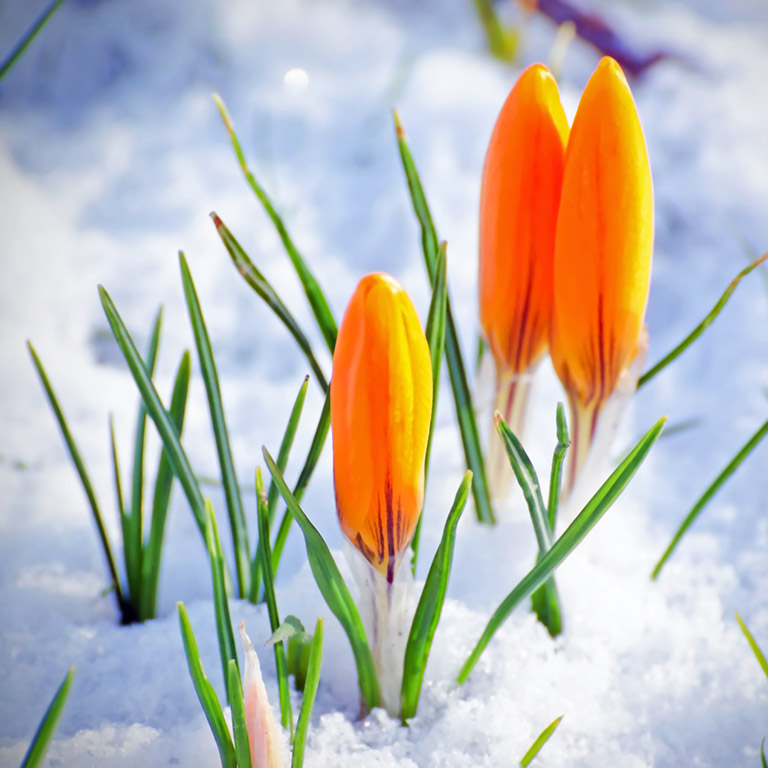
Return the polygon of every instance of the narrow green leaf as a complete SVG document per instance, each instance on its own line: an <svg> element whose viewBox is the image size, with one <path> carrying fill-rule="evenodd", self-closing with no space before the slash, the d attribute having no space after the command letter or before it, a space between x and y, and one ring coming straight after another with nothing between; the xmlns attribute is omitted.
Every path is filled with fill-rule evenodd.
<svg viewBox="0 0 768 768"><path fill-rule="evenodd" d="M768 432L768 421L766 421L751 437L718 475L694 505L679 527L668 546L652 571L651 579L655 580L681 540L687 531L697 518L699 514L721 487L734 473L742 463Z"/></svg>
<svg viewBox="0 0 768 768"><path fill-rule="evenodd" d="M425 671L434 635L440 619L452 565L457 526L466 503L472 481L472 473L467 471L457 492L453 504L446 520L441 540L430 567L413 619L405 651L401 692L401 716L403 724L416 714Z"/></svg>
<svg viewBox="0 0 768 768"><path fill-rule="evenodd" d="M36 768L41 765L53 736L67 699L75 671L75 667L71 667L50 703L40 723L22 762L21 768Z"/></svg>
<svg viewBox="0 0 768 768"><path fill-rule="evenodd" d="M196 692L216 741L221 761L222 768L238 768L237 759L235 749L220 703L212 686L205 675L192 629L183 603L178 602L178 610L182 637L189 670Z"/></svg>
<svg viewBox="0 0 768 768"><path fill-rule="evenodd" d="M144 546L144 552L142 560L143 569L142 602L141 610L142 620L156 617L158 587L164 535L174 476L167 449L163 447L160 457L155 482L149 534ZM182 357L175 377L169 414L180 438L183 430L191 372L191 359L189 351L185 351Z"/></svg>
<svg viewBox="0 0 768 768"><path fill-rule="evenodd" d="M206 545L208 552L212 577L217 633L222 664L223 677L227 690L227 700L232 701L232 692L229 687L228 674L228 665L230 660L234 660L239 669L237 654L229 609L226 580L225 564L220 542L216 520L212 505L209 499L205 499L206 521Z"/></svg>
<svg viewBox="0 0 768 768"><path fill-rule="evenodd" d="M480 333L477 338L477 348L475 362L475 373L477 374L480 370L481 366L487 347L485 339Z"/></svg>
<svg viewBox="0 0 768 768"><path fill-rule="evenodd" d="M550 531L554 534L556 523L562 477L563 462L567 451L570 445L570 441L563 403L558 403L556 413L557 444L554 450L550 479L548 503L548 519Z"/></svg>
<svg viewBox="0 0 768 768"><path fill-rule="evenodd" d="M505 598L493 614L476 645L460 672L458 682L465 682L493 635L516 607L551 575L584 538L619 496L640 466L662 431L666 419L663 417L652 427L629 454L613 472L569 526L548 551Z"/></svg>
<svg viewBox="0 0 768 768"><path fill-rule="evenodd" d="M118 604L118 609L123 612L124 599L114 557L98 502L84 462L44 368L32 344L28 340L27 344L33 361L50 404L58 423L72 461L76 469L89 502L107 563Z"/></svg>
<svg viewBox="0 0 768 768"><path fill-rule="evenodd" d="M113 468L113 477L115 486L116 500L121 519L125 518L125 508L124 497L122 488L121 473L117 448L116 438L113 414L110 414L109 420L110 432L110 439Z"/></svg>
<svg viewBox="0 0 768 768"><path fill-rule="evenodd" d="M445 323L447 294L446 243L442 242L438 256L437 272L430 304L425 333L429 348L432 368L433 398L425 460L425 475L424 484L426 489L434 429L437 410L440 373L445 341ZM412 573L415 575L417 565L421 528L423 515L419 515L411 544L412 553L411 564Z"/></svg>
<svg viewBox="0 0 768 768"><path fill-rule="evenodd" d="M477 517L480 522L491 524L495 522L490 499L479 435L464 364L449 298L446 298L446 329L445 352L467 467L474 474L472 489ZM414 211L421 228L422 248L430 283L434 288L439 250L436 232L420 180L398 116L395 111L394 117L399 149Z"/></svg>
<svg viewBox="0 0 768 768"><path fill-rule="evenodd" d="M761 762L762 768L768 768L768 763L766 760L764 749L765 741L765 737L762 738L760 750Z"/></svg>
<svg viewBox="0 0 768 768"><path fill-rule="evenodd" d="M494 417L497 430L503 442L514 473L525 498L533 525L539 549L539 558L549 550L552 544L552 533L537 474L529 457L518 439L497 411ZM532 607L540 622L545 626L552 637L558 636L562 630L562 612L554 578L551 578L538 590L532 594Z"/></svg>
<svg viewBox="0 0 768 768"><path fill-rule="evenodd" d="M288 669L290 674L294 674L294 687L299 691L304 691L306 683L311 652L312 640L312 636L305 632L299 632L288 638L287 645Z"/></svg>
<svg viewBox="0 0 768 768"><path fill-rule="evenodd" d="M147 412L142 399L140 398L136 423L134 447L134 459L132 471L131 500L130 508L127 512L127 525L124 531L124 546L126 558L126 566L129 589L133 602L139 607L142 600L142 566L144 518L143 500L144 480L144 465ZM163 310L161 305L156 315L145 360L145 366L150 380L154 375L158 352L162 323Z"/></svg>
<svg viewBox="0 0 768 768"><path fill-rule="evenodd" d="M310 343L295 319L267 279L255 266L250 260L246 253L215 212L211 216L218 233L239 273L248 284L272 310L286 327L293 337L304 354L312 370L324 392L328 392L328 384L325 376L315 356Z"/></svg>
<svg viewBox="0 0 768 768"><path fill-rule="evenodd" d="M144 464L146 424L146 410L140 398L136 422L130 503L126 505L123 501L119 501L121 526L123 537L123 549L129 601L133 607L134 620L142 620L142 603L144 599L142 592L143 523L143 504ZM156 363L162 320L162 307L160 307L154 321L147 353L145 365L149 378L153 376ZM114 430L112 430L112 449L115 474L115 482L121 484Z"/></svg>
<svg viewBox="0 0 768 768"><path fill-rule="evenodd" d="M305 401L310 376L306 376L294 403L278 453L277 464L281 472L285 472L289 456L297 430ZM270 527L274 520L279 493L275 482L271 480L267 497L268 518Z"/></svg>
<svg viewBox="0 0 768 768"><path fill-rule="evenodd" d="M301 621L296 616L290 615L283 620L264 645L268 646L286 640L295 635L301 633L306 633L305 629Z"/></svg>
<svg viewBox="0 0 768 768"><path fill-rule="evenodd" d="M768 258L768 252L766 252L737 274L710 311L705 317L678 345L640 377L637 384L638 390L659 373L670 363L682 354L692 343L696 341L716 318L724 307L737 287L739 282Z"/></svg>
<svg viewBox="0 0 768 768"><path fill-rule="evenodd" d="M167 452L173 469L183 488L202 535L205 540L206 515L202 494L189 461L183 449L175 426L164 406L147 372L140 355L110 297L103 287L99 285L99 291L104 310L113 333L139 389L150 416L153 420Z"/></svg>
<svg viewBox="0 0 768 768"><path fill-rule="evenodd" d="M555 719L551 724L546 727L536 739L520 761L521 768L527 768L542 748L552 735L564 717L562 715Z"/></svg>
<svg viewBox="0 0 768 768"><path fill-rule="evenodd" d="M283 222L267 194L258 182L248 166L231 119L219 94L213 94L213 98L218 108L228 133L240 166L246 180L269 217L278 233L297 274L323 337L330 352L333 353L337 334L337 325L324 294L317 281L293 242Z"/></svg>
<svg viewBox="0 0 768 768"><path fill-rule="evenodd" d="M235 750L238 768L250 768L252 764L250 748L246 722L243 693L239 670L234 660L230 660L227 667L228 681L228 688L232 695L230 702L233 726Z"/></svg>
<svg viewBox="0 0 768 768"><path fill-rule="evenodd" d="M298 503L302 499L321 454L330 428L330 398L326 397L318 424L304 464L294 488L293 495ZM286 509L277 532L272 549L273 573L275 577L293 518L290 512Z"/></svg>
<svg viewBox="0 0 768 768"><path fill-rule="evenodd" d="M768 662L765 656L749 630L737 612L735 613L735 617L757 660L766 676L768 678Z"/></svg>
<svg viewBox="0 0 768 768"><path fill-rule="evenodd" d="M244 598L249 593L250 569L249 538L243 505L239 489L230 443L214 355L201 308L194 284L184 253L179 253L181 273L188 310L196 344L201 371L205 385L211 419L227 506L235 559L239 595Z"/></svg>
<svg viewBox="0 0 768 768"><path fill-rule="evenodd" d="M518 50L518 38L513 27L507 30L497 14L492 0L473 0L474 7L481 22L487 39L488 49L493 56L502 62L509 63L514 61Z"/></svg>
<svg viewBox="0 0 768 768"><path fill-rule="evenodd" d="M268 467L290 511L301 528L304 535L309 563L318 586L329 608L338 619L348 636L357 668L359 688L368 711L379 705L379 688L372 656L358 610L323 538L305 515L266 448L262 448L263 453Z"/></svg>
<svg viewBox="0 0 768 768"><path fill-rule="evenodd" d="M257 511L260 549L262 558L262 565L261 570L263 575L265 599L267 605L271 629L274 635L280 626L280 619L275 594L272 574L271 551L269 540L269 526L267 502L261 469L256 467L256 476ZM286 656L283 642L279 641L274 644L274 649L279 691L282 723L293 739L294 727L291 705Z"/></svg>
<svg viewBox="0 0 768 768"><path fill-rule="evenodd" d="M304 756L306 737L316 696L321 671L323 642L323 618L318 618L316 625L311 647L303 698L296 729L293 747L292 768L302 768Z"/></svg>
<svg viewBox="0 0 768 768"><path fill-rule="evenodd" d="M53 0L24 35L4 61L0 65L0 82L2 80L56 11L61 5L64 0Z"/></svg>

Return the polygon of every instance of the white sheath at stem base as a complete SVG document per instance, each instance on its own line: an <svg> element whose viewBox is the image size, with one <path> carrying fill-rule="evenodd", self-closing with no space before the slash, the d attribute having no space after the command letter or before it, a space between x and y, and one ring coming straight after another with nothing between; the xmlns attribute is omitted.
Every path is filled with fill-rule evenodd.
<svg viewBox="0 0 768 768"><path fill-rule="evenodd" d="M569 428L571 443L565 474L561 501L563 502L562 517L568 523L591 497L605 478L610 458L610 454L622 416L637 387L637 383L645 363L648 349L647 329L643 327L638 344L638 350L629 367L623 371L612 394L601 404L586 407L569 397L569 409L570 415Z"/></svg>
<svg viewBox="0 0 768 768"><path fill-rule="evenodd" d="M525 372L514 376L498 372L496 376L496 395L493 413L498 411L515 435L524 443L527 421L528 403L535 372L535 366ZM490 432L487 467L489 484L492 500L501 506L508 496L514 478L514 474L503 441L492 423Z"/></svg>
<svg viewBox="0 0 768 768"><path fill-rule="evenodd" d="M401 561L391 584L350 542L344 540L344 552L360 592L358 606L371 650L379 683L382 703L391 717L399 717L401 708L400 702L405 650L415 609L411 570ZM411 551L407 548L405 554Z"/></svg>

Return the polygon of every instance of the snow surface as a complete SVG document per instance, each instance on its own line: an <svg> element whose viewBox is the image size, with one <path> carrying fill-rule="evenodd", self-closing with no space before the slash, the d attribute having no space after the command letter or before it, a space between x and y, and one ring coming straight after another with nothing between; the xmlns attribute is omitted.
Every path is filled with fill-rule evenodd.
<svg viewBox="0 0 768 768"><path fill-rule="evenodd" d="M215 347L240 480L249 484L263 443L274 449L307 366L281 327L232 269L207 214L216 209L307 327L312 327L306 303L274 231L241 178L209 93L219 91L229 106L252 166L275 198L298 244L313 266L338 317L361 275L383 268L402 280L423 317L429 300L418 240L398 159L389 109L398 105L442 236L449 242L449 281L465 352L473 349L476 330L476 214L481 164L493 121L517 73L490 60L469 2L461 0L285 0L281 3L69 0L0 88L1 259L0 488L0 765L17 766L51 696L70 664L78 671L49 756L50 766L217 765L217 752L187 673L174 603L185 601L210 679L222 691L208 571L199 535L180 491L174 491L160 586L159 618L142 626L119 627L89 510L28 357L23 340L32 339L48 369L96 483L114 542L119 538L108 455L107 414L114 411L124 466L128 467L137 393L102 315L95 284L104 283L137 339L145 339L159 303L166 313L157 381L166 394L178 357L192 344L178 272L177 249L187 252ZM469 508L460 527L448 602L434 642L418 715L407 729L378 711L359 721L356 678L346 639L315 588L298 531L292 533L278 584L278 606L312 626L318 615L327 619L323 672L307 747L306 766L501 766L514 764L539 732L559 714L565 718L535 764L543 766L757 766L760 739L768 733L768 685L733 618L737 610L765 649L768 644L767 446L763 444L708 507L655 584L649 571L692 502L766 416L768 295L759 275L752 275L701 342L639 394L621 426L617 455L664 413L673 423L698 418L698 427L661 440L628 490L557 575L567 629L554 643L526 609L518 610L493 640L465 687L452 682L494 607L533 562L536 542L518 498L495 530L478 527ZM634 88L654 170L657 222L655 261L648 316L652 363L700 320L752 250L768 248L768 34L764 2L609 3L594 3L640 47L660 45L684 54L692 65L662 63ZM444 381L426 505L421 579L463 470L448 385ZM541 369L529 442L534 460L546 475L554 439L554 403L562 396L548 363ZM215 475L216 462L203 390L196 365L184 443L198 471ZM333 502L330 453L326 450L303 507L339 555L341 542ZM598 55L582 43L572 44L560 82L569 116ZM0 3L0 50L8 50L44 2ZM555 32L542 18L528 27L521 64L546 58ZM256 646L270 634L264 608L232 601L233 622L244 618ZM313 384L289 474L297 473L322 401ZM271 700L277 703L273 655L264 648L261 659ZM210 488L220 519L224 517L221 493Z"/></svg>

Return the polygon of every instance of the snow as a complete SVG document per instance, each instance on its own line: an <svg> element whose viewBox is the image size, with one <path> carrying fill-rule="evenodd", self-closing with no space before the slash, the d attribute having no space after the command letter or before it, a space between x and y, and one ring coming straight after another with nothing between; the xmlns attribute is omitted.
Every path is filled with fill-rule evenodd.
<svg viewBox="0 0 768 768"><path fill-rule="evenodd" d="M313 327L305 300L274 230L243 182L210 94L223 94L253 168L279 205L294 239L312 264L338 318L358 279L369 270L388 270L405 285L424 318L429 294L392 128L390 107L400 111L442 237L447 238L451 294L467 358L476 334L476 214L481 164L493 121L517 73L490 60L468 1L286 0L280 4L70 0L0 86L0 230L3 276L0 286L0 488L0 765L17 766L48 702L70 664L78 671L48 759L51 766L217 765L217 752L187 672L174 604L185 602L207 672L220 694L222 685L207 566L198 531L178 487L169 514L157 621L120 628L90 514L23 343L32 339L53 382L94 479L113 542L120 540L108 455L107 413L114 412L123 464L128 467L137 393L100 309L95 285L104 284L142 347L158 304L166 306L157 382L166 397L179 356L192 344L178 270L177 249L187 253L214 344L240 480L250 484L264 443L273 453L307 366L281 327L233 270L207 214L216 210L308 329ZM686 511L766 415L768 295L759 275L751 275L704 339L638 394L625 418L615 447L617 456L664 413L674 422L700 418L698 427L661 440L628 490L558 573L566 633L554 642L524 607L502 627L463 688L454 679L491 612L533 562L537 544L518 497L495 530L479 527L468 507L460 526L449 596L430 658L418 715L407 729L378 710L359 721L356 679L346 637L315 588L298 531L292 531L278 583L278 606L313 627L317 615L326 618L323 671L304 763L311 766L512 765L556 715L565 718L535 764L543 766L756 766L760 741L768 732L768 685L735 621L737 610L763 647L768 646L768 611L762 598L768 576L766 445L761 445L703 513L655 584L648 575ZM649 310L650 362L654 362L698 322L736 272L768 245L768 101L768 16L760 2L608 3L591 4L627 31L634 43L677 50L694 64L661 63L634 89L654 171L657 234ZM447 379L443 383L426 505L420 580L424 576L463 469ZM560 387L547 363L538 378L528 443L536 465L547 475ZM216 461L203 389L195 363L184 443L197 471L215 475ZM329 447L303 502L349 578L334 510ZM566 55L560 88L569 118L598 55L576 41ZM0 51L10 49L44 2L0 5ZM555 32L542 18L530 20L520 64L546 58ZM233 623L243 618L257 649L270 633L265 609L232 600ZM322 402L313 383L288 476L297 474ZM273 656L266 648L259 652L270 698L277 704ZM327 371L330 362L315 331L314 347ZM222 524L223 496L210 488ZM246 494L247 512L255 530L254 499Z"/></svg>

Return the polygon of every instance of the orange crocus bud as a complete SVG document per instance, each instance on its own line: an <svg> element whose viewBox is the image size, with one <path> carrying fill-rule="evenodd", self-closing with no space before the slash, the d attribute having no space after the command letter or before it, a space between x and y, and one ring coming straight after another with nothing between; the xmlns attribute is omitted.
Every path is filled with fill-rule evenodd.
<svg viewBox="0 0 768 768"><path fill-rule="evenodd" d="M340 523L344 534L374 568L391 584L397 572L401 558L413 535L423 502L425 456L432 405L432 378L429 348L413 305L402 286L388 274L374 273L363 278L351 298L338 333L334 354L330 398L336 504Z"/></svg>
<svg viewBox="0 0 768 768"><path fill-rule="evenodd" d="M526 404L531 375L547 350L550 331L555 230L560 200L565 148L568 140L568 125L554 78L545 66L535 63L523 72L504 103L492 133L485 160L481 189L479 247L479 301L481 325L496 363L496 407L516 434L523 430ZM495 497L504 496L510 470L505 452L492 429L489 457L489 473Z"/></svg>
<svg viewBox="0 0 768 768"><path fill-rule="evenodd" d="M571 434L574 445L571 458L570 487L574 483L595 438L601 413L614 425L619 412L607 414L611 400L622 406L634 390L647 347L644 319L649 286L653 243L653 200L651 175L644 137L630 89L619 65L612 58L603 58L585 88L573 124L567 149L555 246L554 299L551 350L552 363L568 395L571 413Z"/></svg>

